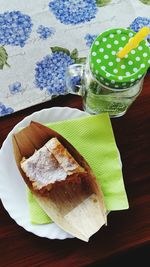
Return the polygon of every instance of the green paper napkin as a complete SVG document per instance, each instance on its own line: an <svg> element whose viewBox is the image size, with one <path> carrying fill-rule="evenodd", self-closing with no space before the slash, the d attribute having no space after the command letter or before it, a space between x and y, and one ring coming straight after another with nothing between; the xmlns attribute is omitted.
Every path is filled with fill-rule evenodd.
<svg viewBox="0 0 150 267"><path fill-rule="evenodd" d="M46 224L52 222L52 220L50 218L43 210L39 205L34 196L28 188L27 189L28 198L29 212L30 216L30 220L32 224Z"/></svg>
<svg viewBox="0 0 150 267"><path fill-rule="evenodd" d="M116 145L110 120L108 114L104 112L104 114L95 115L68 120L54 123L50 123L45 126L47 126L58 132L72 144L81 154L87 161L91 167L97 179L101 186L104 196L106 207L108 211L119 210L127 209L129 207L126 193L123 180L121 164L119 153ZM32 223L42 224L51 222L50 218L45 214L29 191L28 198L30 217Z"/></svg>

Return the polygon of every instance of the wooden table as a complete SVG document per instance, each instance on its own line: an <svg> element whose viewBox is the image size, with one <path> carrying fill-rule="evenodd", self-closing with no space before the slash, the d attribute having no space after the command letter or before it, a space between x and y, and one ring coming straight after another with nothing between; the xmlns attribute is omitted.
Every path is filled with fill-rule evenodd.
<svg viewBox="0 0 150 267"><path fill-rule="evenodd" d="M89 244L76 239L68 239L63 241L59 240L50 240L38 237L24 230L13 221L1 203L0 210L0 266L30 267L37 266L71 267L92 266L112 266L113 263L123 266L122 264L132 259L144 260L147 255L148 258L148 252L150 241L150 155L150 72L145 79L143 91L124 117L112 119L112 124L117 144L120 151L123 164L123 171L125 184L130 206L129 210L114 212L110 213L108 217L108 227L104 227L90 239ZM54 106L67 106L82 109L82 102L79 96L68 95L30 108L0 119L0 147L4 140L13 127L26 116L38 110Z"/></svg>

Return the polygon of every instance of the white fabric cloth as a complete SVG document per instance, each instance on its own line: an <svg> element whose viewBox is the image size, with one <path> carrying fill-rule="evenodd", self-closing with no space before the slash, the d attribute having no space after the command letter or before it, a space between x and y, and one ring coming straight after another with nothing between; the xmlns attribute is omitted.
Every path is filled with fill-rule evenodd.
<svg viewBox="0 0 150 267"><path fill-rule="evenodd" d="M127 0L112 0L108 5L101 7L97 7L97 11L94 18L93 18L88 21L75 24L65 24L58 19L54 13L49 7L50 0L32 0L28 1L24 0L0 0L0 46L4 47L8 55L7 63L11 66L4 65L3 69L0 70L0 117L8 114L51 99L51 94L56 95L55 90L52 94L52 89L49 87L53 87L50 78L43 78L44 73L47 73L45 77L49 77L47 72L49 67L50 71L54 72L55 60L53 63L52 70L50 64L53 62L51 58L47 59L49 66L46 66L38 80L38 84L44 87L42 91L35 82L36 66L36 62L41 62L47 55L51 55L50 47L58 46L68 49L70 52L76 48L79 53L79 57L83 57L87 56L90 47L86 44L87 40L85 38L86 34L97 35L110 28L128 27L137 16L150 18L150 5L145 5L138 0L131 1ZM14 30L18 31L18 35L24 35L22 31L26 31L27 38L22 40L22 48L21 45L21 41L15 32L19 45L12 45L16 41L10 39L9 32L5 38L4 34L8 31L9 25L6 30L4 23L4 16L6 20L10 20L11 30L12 31L14 23ZM11 21L10 17L17 20L18 18L22 19L22 15L17 15L17 13L10 14L10 12L19 11L22 13L18 13L29 16L28 23L24 16L24 29L23 29L15 24L20 25L18 21L16 22ZM45 31L39 28L40 25L50 28L45 34L45 39L40 38L40 32ZM56 77L60 73L56 70L54 84L56 84L61 77ZM78 0L73 0L74 8L78 8ZM33 24L30 30L29 20ZM83 0L83 6L87 1ZM48 83L43 79L49 79ZM55 0L55 4L60 1ZM42 67L45 64L42 61ZM95 0L91 1L91 2L95 3ZM8 13L4 15L4 11ZM36 70L40 72L42 70Z"/></svg>

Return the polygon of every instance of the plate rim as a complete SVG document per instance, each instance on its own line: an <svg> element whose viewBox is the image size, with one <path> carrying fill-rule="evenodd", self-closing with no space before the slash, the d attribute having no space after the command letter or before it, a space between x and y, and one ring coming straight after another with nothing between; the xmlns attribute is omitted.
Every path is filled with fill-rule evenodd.
<svg viewBox="0 0 150 267"><path fill-rule="evenodd" d="M13 212L9 206L9 202L8 198L6 201L5 194L7 193L2 192L2 186L0 186L0 191L1 199L3 206L8 213L11 218L20 226L28 232L29 232L37 236L46 238L51 239L61 239L61 240L69 238L74 238L74 237L64 231L60 228L54 223L50 223L50 228L53 228L47 234L43 232L38 233L37 229L33 230L32 228L36 228L37 225L31 224L29 221L30 227L25 223L21 223L15 215L13 215ZM55 106L57 107L52 107L40 110L32 113L24 118L18 123L17 123L9 133L5 139L0 150L0 158L2 154L2 158L3 156L3 152L7 146L7 142L10 140L13 133L24 124L26 124L26 125L31 121L33 117L37 117L37 122L39 118L43 113L48 115L49 111L51 113L56 112L58 113L62 111L68 113L74 112L75 116L71 117L68 116L68 119L71 119L90 115L86 112L78 109L77 108L63 107ZM25 184L22 178L22 182L24 185L24 192L25 190ZM45 225L39 225L38 224L39 228L46 226ZM55 235L54 233L54 229L58 231ZM0 164L0 168L2 175L3 173L1 169L1 161ZM46 123L51 122L51 118L50 120ZM43 124L45 123L47 122L43 122ZM1 176L0 174L0 178L1 180ZM59 121L61 120L56 120Z"/></svg>

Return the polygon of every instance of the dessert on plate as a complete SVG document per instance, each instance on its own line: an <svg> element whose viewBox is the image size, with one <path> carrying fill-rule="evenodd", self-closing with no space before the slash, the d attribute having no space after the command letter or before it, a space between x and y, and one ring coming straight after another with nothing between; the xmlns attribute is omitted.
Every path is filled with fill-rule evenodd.
<svg viewBox="0 0 150 267"><path fill-rule="evenodd" d="M17 165L24 180L40 205L43 209L54 222L67 232L80 239L86 241L106 223L106 211L102 192L90 167L86 161L78 151L62 136L60 134L45 126L36 122L31 122L30 125L21 130L13 135L13 141L14 153Z"/></svg>

